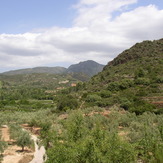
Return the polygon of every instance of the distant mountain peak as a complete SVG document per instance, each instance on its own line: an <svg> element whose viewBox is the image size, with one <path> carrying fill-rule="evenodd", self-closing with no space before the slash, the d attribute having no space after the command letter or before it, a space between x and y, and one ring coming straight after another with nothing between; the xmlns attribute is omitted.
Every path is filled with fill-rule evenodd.
<svg viewBox="0 0 163 163"><path fill-rule="evenodd" d="M86 74L91 77L92 76L102 71L102 70L104 66L104 65L98 63L92 60L86 60L88 61L84 61L77 63L79 64L74 64L70 66L69 66L67 71L70 73L72 72L77 73L82 73Z"/></svg>

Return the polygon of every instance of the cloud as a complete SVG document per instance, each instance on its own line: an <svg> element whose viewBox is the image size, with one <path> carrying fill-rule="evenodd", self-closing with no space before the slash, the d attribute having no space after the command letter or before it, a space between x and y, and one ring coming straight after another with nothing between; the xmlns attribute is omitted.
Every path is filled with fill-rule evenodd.
<svg viewBox="0 0 163 163"><path fill-rule="evenodd" d="M129 5L137 2L137 0L81 0L79 4L75 7L78 9L78 15L76 19L74 21L75 25L80 26L90 26L103 25L109 21L112 17L112 14L113 12L123 10L123 7L127 7Z"/></svg>
<svg viewBox="0 0 163 163"><path fill-rule="evenodd" d="M121 52L135 43L144 40L151 39L158 39L163 37L162 28L163 30L163 10L159 10L155 5L141 6L133 9L129 6L137 2L137 0L81 0L74 8L79 12L74 20L74 25L70 28L66 28L54 27L42 30L37 33L11 34L0 34L0 63L3 70L8 68L13 69L18 68L53 65L56 66L61 63L66 65L84 60L92 59L101 63L105 64ZM117 11L119 14L114 15Z"/></svg>

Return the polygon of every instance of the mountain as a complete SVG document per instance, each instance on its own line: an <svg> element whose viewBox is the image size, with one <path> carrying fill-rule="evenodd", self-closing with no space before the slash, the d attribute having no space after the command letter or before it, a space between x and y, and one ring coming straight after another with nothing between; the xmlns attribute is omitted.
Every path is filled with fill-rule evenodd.
<svg viewBox="0 0 163 163"><path fill-rule="evenodd" d="M25 74L40 73L55 74L61 74L66 72L66 68L62 67L37 67L33 68L22 69L18 70L14 70L2 73L5 75L12 75Z"/></svg>
<svg viewBox="0 0 163 163"><path fill-rule="evenodd" d="M82 62L69 66L69 68L67 69L63 67L39 67L23 69L8 71L1 74L7 75L11 75L26 74L41 73L54 74L58 74L69 73L73 75L71 76L79 76L76 78L80 78L84 81L87 80L91 77L99 72L103 70L104 65L102 65L94 61L90 60Z"/></svg>
<svg viewBox="0 0 163 163"><path fill-rule="evenodd" d="M103 65L91 60L87 60L89 61L80 62L80 63L69 66L67 71L70 73L71 72L78 73L82 73L86 74L91 77L96 74L102 71L102 70L104 66L105 65Z"/></svg>
<svg viewBox="0 0 163 163"><path fill-rule="evenodd" d="M156 112L163 112L163 96L163 39L158 40L150 41L145 41L136 44L129 49L123 52L117 56L114 60L110 62L104 67L103 71L92 77L91 79L85 87L85 91L89 92L86 98L86 102L93 101L92 105L97 105L102 107L106 107L117 104L119 106L132 111L136 110L139 113L145 110L152 110L154 107ZM95 99L88 99L93 98Z"/></svg>

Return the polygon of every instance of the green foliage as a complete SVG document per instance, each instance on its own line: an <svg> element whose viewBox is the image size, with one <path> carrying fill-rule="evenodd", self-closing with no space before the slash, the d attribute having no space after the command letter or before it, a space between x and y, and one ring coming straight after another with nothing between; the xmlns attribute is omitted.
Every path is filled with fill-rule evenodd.
<svg viewBox="0 0 163 163"><path fill-rule="evenodd" d="M22 147L22 151L24 151L24 147L26 146L30 146L32 143L31 138L28 132L24 131L23 131L19 133L17 138L16 143L18 146Z"/></svg>
<svg viewBox="0 0 163 163"><path fill-rule="evenodd" d="M108 98L112 96L110 95L112 95L110 91L107 90L103 90L99 92L99 95L103 98Z"/></svg>
<svg viewBox="0 0 163 163"><path fill-rule="evenodd" d="M146 74L144 69L143 68L139 68L135 73L135 78L138 79L136 78L141 78L145 76L145 74Z"/></svg>
<svg viewBox="0 0 163 163"><path fill-rule="evenodd" d="M7 146L7 143L3 141L0 141L0 158L2 153L3 153Z"/></svg>
<svg viewBox="0 0 163 163"><path fill-rule="evenodd" d="M120 87L119 89L119 82L111 82L110 84L109 82L107 89L110 91L119 91Z"/></svg>
<svg viewBox="0 0 163 163"><path fill-rule="evenodd" d="M126 80L122 80L119 82L113 82L109 83L107 88L108 88L109 91L118 91L126 89L132 87L134 84L135 83L131 80L124 79Z"/></svg>
<svg viewBox="0 0 163 163"><path fill-rule="evenodd" d="M0 89L1 89L3 85L2 81L0 81Z"/></svg>
<svg viewBox="0 0 163 163"><path fill-rule="evenodd" d="M138 150L139 159L140 158L145 162L162 162L162 157L161 153L163 150L162 141L163 143L162 134L162 129L160 130L159 122L160 123L161 123L163 119L158 117L156 117L156 115L149 113L144 113L143 115L139 116L137 120L130 123L130 131L128 135L129 138L131 143L136 145L136 149Z"/></svg>
<svg viewBox="0 0 163 163"><path fill-rule="evenodd" d="M137 78L136 80L135 78L135 82L134 80L135 84L140 85L149 85L150 84L150 80L146 78Z"/></svg>
<svg viewBox="0 0 163 163"><path fill-rule="evenodd" d="M0 162L1 162L3 157L2 154L7 147L7 143L3 141L0 140Z"/></svg>
<svg viewBox="0 0 163 163"><path fill-rule="evenodd" d="M57 106L57 110L60 111L64 111L73 109L77 109L79 104L78 103L77 99L74 97L69 95L67 96L60 96L58 100Z"/></svg>
<svg viewBox="0 0 163 163"><path fill-rule="evenodd" d="M87 96L86 101L89 102L96 102L102 99L101 98L99 95L95 94L90 94L88 95Z"/></svg>
<svg viewBox="0 0 163 163"><path fill-rule="evenodd" d="M105 125L106 119L101 116L90 118L84 118L82 112L75 112L71 114L67 121L63 123L63 130L61 134L53 136L53 143L52 147L48 149L47 153L48 155L48 159L45 163L56 163L63 162L68 163L72 162L79 163L98 163L119 162L125 163L128 162L134 162L136 157L136 153L133 146L127 142L120 139L115 130L111 130L103 129ZM106 127L109 124L107 123Z"/></svg>
<svg viewBox="0 0 163 163"><path fill-rule="evenodd" d="M162 76L159 76L156 78L156 82L159 83L163 83L163 77Z"/></svg>

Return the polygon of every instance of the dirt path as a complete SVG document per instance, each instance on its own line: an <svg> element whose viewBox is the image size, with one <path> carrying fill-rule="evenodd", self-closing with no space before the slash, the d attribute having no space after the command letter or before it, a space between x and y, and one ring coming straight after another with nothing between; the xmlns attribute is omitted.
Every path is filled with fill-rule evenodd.
<svg viewBox="0 0 163 163"><path fill-rule="evenodd" d="M38 140L37 136L33 135L32 136L33 141L34 139L35 146L35 150L34 157L32 161L29 163L43 163L44 161L44 156L46 152L44 146L41 146L40 149L37 143L37 139Z"/></svg>
<svg viewBox="0 0 163 163"><path fill-rule="evenodd" d="M23 152L18 152L20 149L21 148L15 145L14 146L10 146L6 149L4 153L4 157L2 163L20 163L18 162L24 158L24 156L30 155L28 156L32 156L33 152L29 152L28 154L24 152L22 153Z"/></svg>
<svg viewBox="0 0 163 163"><path fill-rule="evenodd" d="M4 156L3 159L2 163L20 163L18 162L22 161L22 163L28 163L29 161L27 162L26 160L30 159L30 161L33 157L33 153L35 152L31 151L33 150L27 149L23 152L20 152L21 148L16 145L13 144L13 140L12 142L10 138L9 130L8 126L4 125L5 126L2 126L1 130L2 136L2 140L8 142L8 148L4 151L3 156Z"/></svg>

